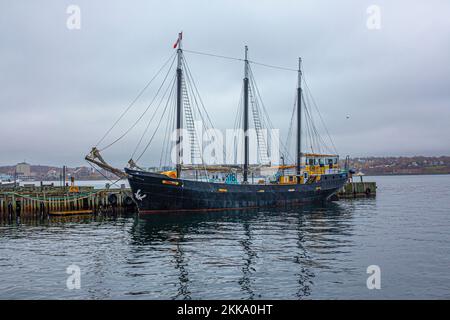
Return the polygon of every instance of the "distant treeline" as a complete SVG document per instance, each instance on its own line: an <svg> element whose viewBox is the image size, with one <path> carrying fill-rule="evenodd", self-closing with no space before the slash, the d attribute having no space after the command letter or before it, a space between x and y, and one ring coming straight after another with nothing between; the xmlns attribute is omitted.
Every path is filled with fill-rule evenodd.
<svg viewBox="0 0 450 320"><path fill-rule="evenodd" d="M105 179L105 175L109 178L112 177L110 173L103 170L97 171L90 167L81 166L79 167L67 167L66 172L68 177L72 176L78 180L88 180ZM62 172L62 166L60 167L44 165L30 165L30 169L31 177L37 180L58 180ZM16 165L9 165L7 166L0 166L0 174L9 176L13 177L16 173Z"/></svg>
<svg viewBox="0 0 450 320"><path fill-rule="evenodd" d="M350 159L350 167L369 175L379 175L402 174L450 174L450 156L429 157L423 156L414 156L412 157L359 157Z"/></svg>
<svg viewBox="0 0 450 320"><path fill-rule="evenodd" d="M450 174L450 156L431 157L421 156L415 156L411 157L356 157L350 159L350 167L369 175L409 174ZM30 165L31 174L38 179L54 179L58 178L62 171L62 167L49 166L45 165ZM90 167L80 166L81 167L67 168L67 173L73 176L77 179L104 179L105 175L110 176L108 172L102 170L101 174ZM14 175L16 165L8 165L6 166L0 166L0 174L7 175ZM341 165L344 165L345 160L341 160Z"/></svg>

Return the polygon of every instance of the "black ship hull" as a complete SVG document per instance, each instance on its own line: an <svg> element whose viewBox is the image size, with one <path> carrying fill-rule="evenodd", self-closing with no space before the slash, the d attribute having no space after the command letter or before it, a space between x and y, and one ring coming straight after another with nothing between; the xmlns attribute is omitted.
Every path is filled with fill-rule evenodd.
<svg viewBox="0 0 450 320"><path fill-rule="evenodd" d="M128 177L133 196L140 213L152 213L168 211L190 211L238 209L265 207L279 207L326 201L342 187L347 180L347 173L340 173L322 175L320 181L308 184L292 184L288 185L278 184L257 185L253 184L236 184L214 183L170 178L164 175L136 170L125 169Z"/></svg>

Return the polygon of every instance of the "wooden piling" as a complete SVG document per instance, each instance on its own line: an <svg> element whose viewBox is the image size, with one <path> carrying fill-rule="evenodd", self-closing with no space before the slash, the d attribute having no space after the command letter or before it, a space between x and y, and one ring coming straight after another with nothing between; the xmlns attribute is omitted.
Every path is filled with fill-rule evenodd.
<svg viewBox="0 0 450 320"><path fill-rule="evenodd" d="M107 210L111 210L113 206L109 201L109 195L116 194L117 201L114 205L114 209L121 209L125 208L125 199L130 193L130 189L108 189L94 190L93 187L80 187L79 193L69 193L61 187L51 187L29 188L20 187L16 189L0 189L0 214L6 214L10 211L15 215L19 200L21 207L21 214L41 215L53 212L64 212L77 211L84 212L89 209L93 212L98 212L99 208L102 207L102 211ZM11 203L11 209L8 208Z"/></svg>
<svg viewBox="0 0 450 320"><path fill-rule="evenodd" d="M376 191L377 187L375 182L348 182L338 193L338 197L341 198L350 198L371 197L376 196Z"/></svg>

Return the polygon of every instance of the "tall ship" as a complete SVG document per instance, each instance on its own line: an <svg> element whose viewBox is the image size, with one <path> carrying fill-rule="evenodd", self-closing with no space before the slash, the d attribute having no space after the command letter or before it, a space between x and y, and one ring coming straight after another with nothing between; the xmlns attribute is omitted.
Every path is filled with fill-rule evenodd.
<svg viewBox="0 0 450 320"><path fill-rule="evenodd" d="M298 60L298 69L279 68L297 72L295 98L286 143L274 143L277 138L269 129L273 127L253 76L252 64L277 68L266 64L249 61L247 45L243 59L222 56L186 50L182 46L182 32L173 47L176 51L157 73L163 80L150 103L128 129L103 148L99 146L141 97L150 84L144 88L86 157L87 161L94 166L112 173L120 179L128 179L139 213L178 211L182 212L267 207L293 206L311 203L326 202L349 180L347 170L339 168L339 157L337 152L323 152L325 141L320 138L312 116L313 108L305 103L316 104L301 86L304 82L301 59ZM232 163L224 161L230 157L221 155L222 150L214 150L213 161L206 161L204 155L204 137L213 127L186 60L185 52L200 55L235 60L244 64L241 98L236 115L235 126L238 133L233 136L232 148L234 155ZM145 129L126 168L120 170L108 164L100 153L124 139L130 131L136 128L142 119ZM159 166L146 169L138 164L147 150L152 150L151 144L155 141L158 133L164 132L160 138L162 142ZM250 152L256 148L257 157L252 161ZM199 118L204 127L200 128L195 118ZM156 158L156 147L151 157ZM146 136L149 143L143 145ZM168 161L168 154L172 154L172 159ZM272 151L274 144L279 150ZM155 126L152 134L149 128Z"/></svg>

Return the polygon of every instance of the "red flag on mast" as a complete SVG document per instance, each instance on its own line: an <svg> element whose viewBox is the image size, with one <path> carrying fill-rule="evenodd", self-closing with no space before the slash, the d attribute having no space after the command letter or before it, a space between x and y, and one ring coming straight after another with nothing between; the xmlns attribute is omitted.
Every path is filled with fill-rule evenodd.
<svg viewBox="0 0 450 320"><path fill-rule="evenodd" d="M177 46L179 45L179 43L182 39L182 33L181 31L178 35L178 39L177 40L173 46L174 49L178 47Z"/></svg>

